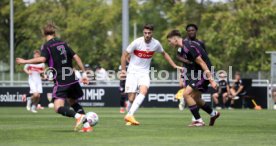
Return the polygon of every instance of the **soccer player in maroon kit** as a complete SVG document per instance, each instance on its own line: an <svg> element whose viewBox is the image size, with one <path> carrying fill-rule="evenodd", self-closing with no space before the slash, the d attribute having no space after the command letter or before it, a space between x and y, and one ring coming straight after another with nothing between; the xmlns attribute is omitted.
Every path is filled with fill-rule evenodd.
<svg viewBox="0 0 276 146"><path fill-rule="evenodd" d="M177 30L172 30L167 36L168 41L171 46L177 48L181 47L184 51L187 60L191 62L186 68L186 72L183 74L186 87L183 95L189 107L191 112L195 119L189 126L195 126L200 127L205 125L199 113L199 107L206 112L211 116L209 126L213 126L216 120L220 115L220 113L214 110L201 99L201 93L206 91L210 83L213 88L217 89L217 83L213 80L212 75L210 71L212 65L205 50L197 42L190 40L184 40L181 36L180 32Z"/></svg>
<svg viewBox="0 0 276 146"><path fill-rule="evenodd" d="M67 43L56 38L56 26L51 23L47 23L43 29L43 32L47 42L42 46L41 50L42 52L41 57L39 57L27 60L21 58L17 58L16 61L19 64L44 63L44 62L48 64L49 68L53 69L55 78L54 79L53 95L55 112L64 116L71 117L76 119L75 131L84 132L90 132L94 130L89 124L86 119L84 110L80 104L78 103L78 99L83 97L83 92L80 85L78 80L75 75L73 69L72 60L75 60L82 71L85 72L84 67L82 62L79 56L69 47ZM84 84L88 84L88 79L84 73L81 80ZM70 110L69 108L64 106L66 99L69 104L74 110Z"/></svg>

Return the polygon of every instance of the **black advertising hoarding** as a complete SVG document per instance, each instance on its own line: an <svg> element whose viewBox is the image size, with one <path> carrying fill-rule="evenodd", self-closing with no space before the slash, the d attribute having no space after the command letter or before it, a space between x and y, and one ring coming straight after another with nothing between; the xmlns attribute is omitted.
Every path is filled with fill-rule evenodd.
<svg viewBox="0 0 276 146"><path fill-rule="evenodd" d="M111 87L103 86L101 87L98 86L94 87L83 87L84 97L79 101L81 105L88 107L119 107L120 95L120 91L119 93L118 87ZM149 92L144 101L142 105L144 107L177 107L178 101L174 97L175 93L179 90L179 86L153 86L149 88ZM23 106L27 105L22 101L22 95L28 93L29 89L28 87L0 87L0 106ZM249 95L254 95L253 99L254 98L257 103L263 107L261 108L267 108L267 87L252 87L251 94ZM42 106L47 106L51 99L52 87L43 87L43 92L41 96L41 102ZM214 92L210 89L207 93L202 94L202 98L208 103L211 104L211 93ZM241 107L242 100L237 100L235 106L237 107ZM252 101L248 101L249 108L253 106L251 102Z"/></svg>

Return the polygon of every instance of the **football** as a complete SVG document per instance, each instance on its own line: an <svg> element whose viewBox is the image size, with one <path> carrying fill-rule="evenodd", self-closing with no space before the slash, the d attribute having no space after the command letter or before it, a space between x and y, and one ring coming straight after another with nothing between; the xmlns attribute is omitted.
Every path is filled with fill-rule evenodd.
<svg viewBox="0 0 276 146"><path fill-rule="evenodd" d="M99 119L98 115L94 112L88 112L86 115L87 120L90 125L93 126L94 126L98 123Z"/></svg>

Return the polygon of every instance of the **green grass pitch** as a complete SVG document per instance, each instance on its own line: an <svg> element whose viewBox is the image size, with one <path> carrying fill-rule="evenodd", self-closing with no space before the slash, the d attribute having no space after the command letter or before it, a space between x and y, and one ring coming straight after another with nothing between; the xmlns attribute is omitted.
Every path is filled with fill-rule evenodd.
<svg viewBox="0 0 276 146"><path fill-rule="evenodd" d="M201 145L206 146L231 146L235 145L248 146L276 146L276 111L266 110L259 111L249 110L221 110L221 116L214 127L204 126L206 127L187 127L191 120L191 116L189 110L180 111L176 108L141 108L136 115L137 120L141 122L141 126L125 126L123 119L124 115L119 113L119 108L85 108L86 111L94 111L99 115L100 120L93 133L78 133L73 131L74 119L63 117L53 112L53 109L47 109L41 110L36 114L31 113L22 108L10 108L2 107L0 110L0 146L96 146L100 145L105 146L122 146L126 145L133 146L141 146L175 146L179 145L186 146L197 146ZM209 117L205 113L201 111L204 120L208 125Z"/></svg>

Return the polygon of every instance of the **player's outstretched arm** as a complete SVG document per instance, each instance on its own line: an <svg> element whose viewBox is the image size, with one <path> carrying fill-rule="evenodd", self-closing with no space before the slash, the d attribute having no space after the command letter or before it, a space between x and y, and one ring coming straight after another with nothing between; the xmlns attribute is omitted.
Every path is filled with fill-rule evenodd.
<svg viewBox="0 0 276 146"><path fill-rule="evenodd" d="M212 76L211 72L207 66L207 65L199 55L195 60L196 63L200 65L204 72L205 74L206 72L206 75L212 87L217 90L218 87L216 82L214 80Z"/></svg>
<svg viewBox="0 0 276 146"><path fill-rule="evenodd" d="M182 72L183 68L181 67L176 65L169 55L164 51L163 53L162 51L162 54L165 59L165 61L166 59L168 63L169 61L169 63L172 67L176 69L180 69Z"/></svg>
<svg viewBox="0 0 276 146"><path fill-rule="evenodd" d="M46 60L46 58L41 56L41 57L34 58L26 60L22 58L16 58L16 63L19 64L31 64L44 63Z"/></svg>

